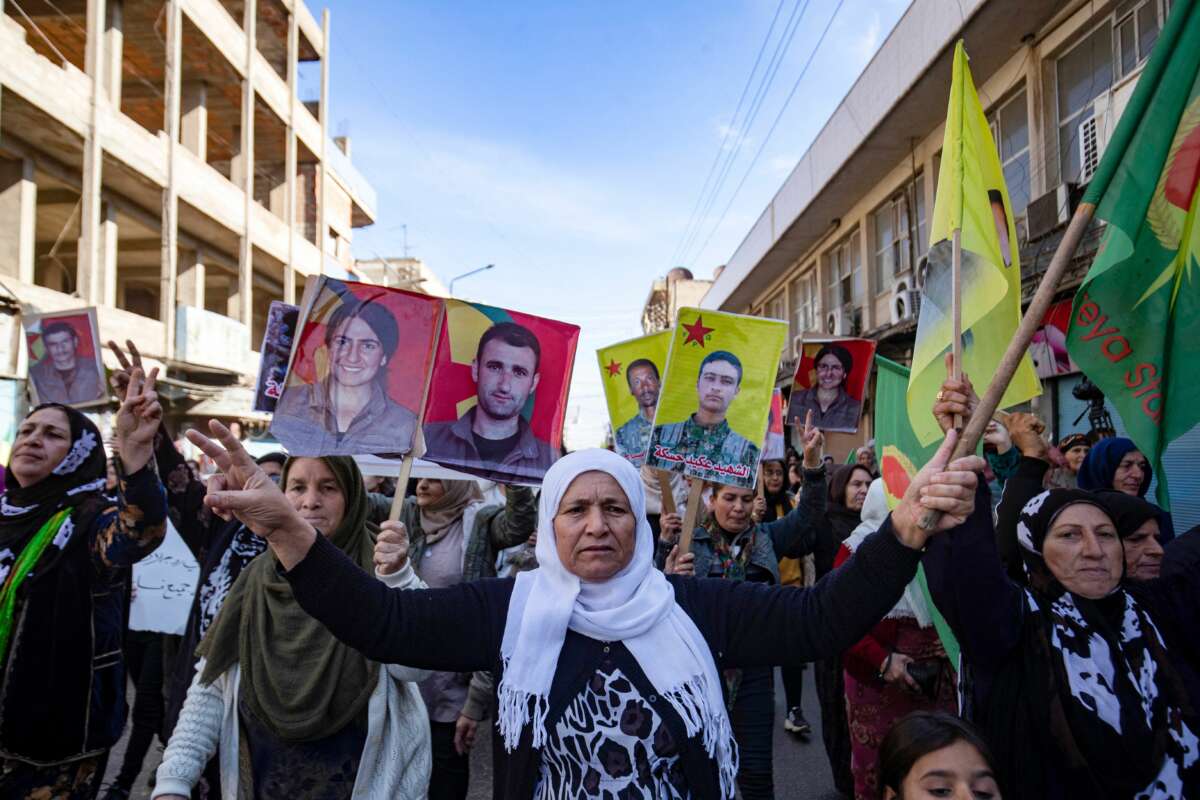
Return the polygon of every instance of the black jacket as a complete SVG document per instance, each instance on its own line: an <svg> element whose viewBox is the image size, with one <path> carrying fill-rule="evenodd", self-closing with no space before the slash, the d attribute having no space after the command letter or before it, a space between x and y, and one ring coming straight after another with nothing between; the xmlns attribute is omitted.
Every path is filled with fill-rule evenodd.
<svg viewBox="0 0 1200 800"><path fill-rule="evenodd" d="M896 540L889 519L880 531L865 541L850 561L810 589L670 576L677 601L705 636L718 668L801 664L840 652L860 639L892 607L914 575L921 554ZM394 591L361 570L326 540L319 537L304 559L286 574L300 605L327 626L334 635L373 660L435 670L464 671L491 669L501 677L500 649L513 579L486 579L441 589ZM682 742L681 760L695 798L720 798L717 768L698 740L688 738L670 703L658 696L629 651L619 642L602 642L568 631L550 692L547 725L552 725L607 659L620 668L670 727L677 741ZM496 752L494 796L526 799L535 792L541 763L527 728L513 753Z"/></svg>

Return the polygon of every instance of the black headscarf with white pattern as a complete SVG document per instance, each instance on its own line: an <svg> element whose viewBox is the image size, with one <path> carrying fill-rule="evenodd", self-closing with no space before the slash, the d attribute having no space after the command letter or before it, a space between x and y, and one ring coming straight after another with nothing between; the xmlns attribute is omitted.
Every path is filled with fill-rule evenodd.
<svg viewBox="0 0 1200 800"><path fill-rule="evenodd" d="M35 407L26 418L43 409L56 408L67 416L72 444L65 457L46 477L34 484L22 487L18 482L9 463L5 476L5 491L0 497L0 546L15 543L32 534L57 511L69 506L78 506L90 500L94 500L104 491L106 479L106 458L100 432L94 423L79 411L66 405L47 403Z"/></svg>
<svg viewBox="0 0 1200 800"><path fill-rule="evenodd" d="M1055 520L1068 507L1080 504L1091 505L1114 517L1098 495L1080 490L1054 489L1032 497L1020 514L1017 530L1032 588L1026 590L1026 610L1040 619L1039 642L1025 657L1035 662L1048 658L1051 663L1030 663L1031 668L1042 671L1051 720L1065 721L1063 728L1052 724L1053 734L1066 755L1068 771L1088 774L1100 797L1181 798L1200 770L1200 745L1186 692L1169 658L1160 632L1144 608L1118 583L1109 595L1096 601L1071 593L1057 580L1043 559L1043 544Z"/></svg>

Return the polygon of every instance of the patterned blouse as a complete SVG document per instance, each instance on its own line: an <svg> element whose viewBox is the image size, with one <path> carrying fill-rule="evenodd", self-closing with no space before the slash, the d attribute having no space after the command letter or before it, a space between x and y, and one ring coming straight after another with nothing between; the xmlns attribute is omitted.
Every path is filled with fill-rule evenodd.
<svg viewBox="0 0 1200 800"><path fill-rule="evenodd" d="M679 750L671 732L629 679L616 666L605 666L596 672L583 690L569 705L548 735L547 745L542 749L541 773L534 800L558 798L619 798L623 800L686 800L691 797L679 760Z"/></svg>

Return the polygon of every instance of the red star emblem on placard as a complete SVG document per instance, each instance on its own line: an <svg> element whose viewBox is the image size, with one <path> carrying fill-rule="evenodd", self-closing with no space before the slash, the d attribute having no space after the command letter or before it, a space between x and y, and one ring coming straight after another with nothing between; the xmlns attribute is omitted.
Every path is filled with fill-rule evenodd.
<svg viewBox="0 0 1200 800"><path fill-rule="evenodd" d="M686 325L682 326L687 333L684 343L686 345L693 342L703 347L705 346L705 340L708 335L716 329L708 327L703 325L702 316L698 316L696 321L691 325Z"/></svg>
<svg viewBox="0 0 1200 800"><path fill-rule="evenodd" d="M621 363L617 362L613 358L606 367L609 377L614 377L620 374L621 368Z"/></svg>

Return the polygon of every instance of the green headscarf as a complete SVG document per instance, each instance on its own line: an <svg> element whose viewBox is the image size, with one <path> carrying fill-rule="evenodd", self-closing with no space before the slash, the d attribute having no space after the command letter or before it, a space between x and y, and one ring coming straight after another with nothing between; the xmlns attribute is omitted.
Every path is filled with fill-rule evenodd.
<svg viewBox="0 0 1200 800"><path fill-rule="evenodd" d="M200 683L210 684L236 663L240 664L242 697L255 717L283 741L303 741L321 738L340 730L363 713L377 682L379 666L335 638L322 624L307 614L295 600L290 584L279 573L273 552L252 560L237 580L196 653L208 659ZM368 504L360 471L351 457L325 457L320 459L330 468L346 501L345 516L329 540L369 573L373 571L373 548L377 528L367 522ZM296 459L289 459L284 466L281 485L286 487L289 472Z"/></svg>

